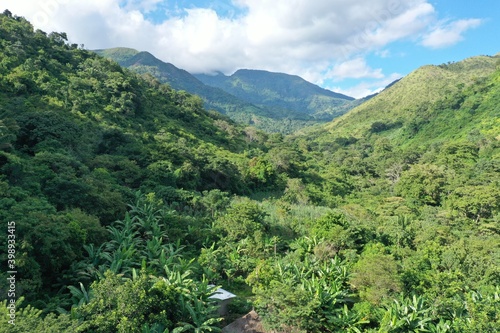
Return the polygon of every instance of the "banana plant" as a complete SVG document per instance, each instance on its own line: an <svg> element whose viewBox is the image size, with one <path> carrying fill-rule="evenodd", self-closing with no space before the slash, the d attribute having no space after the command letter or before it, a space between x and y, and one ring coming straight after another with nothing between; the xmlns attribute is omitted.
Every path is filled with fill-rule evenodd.
<svg viewBox="0 0 500 333"><path fill-rule="evenodd" d="M91 289L87 290L83 284L79 282L80 288L76 288L75 286L68 286L68 290L69 289L72 296L73 306L71 307L77 307L89 303L93 296L92 290Z"/></svg>
<svg viewBox="0 0 500 333"><path fill-rule="evenodd" d="M362 333L362 326L369 323L370 321L364 318L361 318L360 314L355 311L350 310L345 303L344 306L337 311L326 314L326 318L328 323L329 328L333 331L337 332L356 333Z"/></svg>
<svg viewBox="0 0 500 333"><path fill-rule="evenodd" d="M150 265L157 266L159 263L159 258L162 252L163 248L163 239L160 237L152 237L152 238L146 241L145 247L141 252L141 257L146 259Z"/></svg>
<svg viewBox="0 0 500 333"><path fill-rule="evenodd" d="M169 329L164 327L163 325L156 323L151 325L147 324L144 324L141 329L141 333L170 333Z"/></svg>
<svg viewBox="0 0 500 333"><path fill-rule="evenodd" d="M137 244L139 242L138 237L139 233L134 230L130 216L127 212L124 219L115 223L115 225L109 226L107 228L111 235L111 240L109 244L114 246L115 248L119 246L125 246L127 247L133 244Z"/></svg>
<svg viewBox="0 0 500 333"><path fill-rule="evenodd" d="M209 303L207 304L203 301L196 298L192 300L193 304L185 303L184 306L188 311L191 322L182 322L178 324L182 325L177 327L171 333L191 332L195 333L216 332L221 332L221 329L214 325L222 320L222 318L212 317L216 310L216 306L212 305Z"/></svg>
<svg viewBox="0 0 500 333"><path fill-rule="evenodd" d="M106 264L106 258L110 255L105 249L106 243L96 248L94 244L84 245L82 246L87 253L87 257L83 260L79 262L72 264L71 271L76 273L78 279L89 280L94 280L102 277L100 267Z"/></svg>
<svg viewBox="0 0 500 333"><path fill-rule="evenodd" d="M414 295L411 299L403 298L399 300L395 300L386 307L386 311L382 319L379 332L428 332L433 319L430 315L431 308L427 306L425 300L421 297Z"/></svg>

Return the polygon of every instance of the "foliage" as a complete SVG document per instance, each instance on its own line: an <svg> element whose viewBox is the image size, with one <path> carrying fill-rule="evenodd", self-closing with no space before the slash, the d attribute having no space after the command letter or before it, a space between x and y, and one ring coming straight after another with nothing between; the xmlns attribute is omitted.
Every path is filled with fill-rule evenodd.
<svg viewBox="0 0 500 333"><path fill-rule="evenodd" d="M10 303L5 300L0 303L0 332L4 333L11 332L19 333L32 332L48 333L65 332L69 333L74 331L78 325L77 321L73 319L68 315L60 315L50 314L44 317L41 315L42 311L34 308L29 305L25 307L21 306L25 298L21 297L15 303L15 316L11 317L12 311L12 307L9 307Z"/></svg>
<svg viewBox="0 0 500 333"><path fill-rule="evenodd" d="M500 74L497 57L478 56L455 64L422 67L329 125L303 129L291 136L263 133L247 123L265 121L265 117L244 115L248 108L236 111L247 122L243 126L216 112L203 110L204 99L161 83L151 75L137 75L115 63L67 42L66 34L35 31L27 20L7 12L0 16L0 221L15 221L17 285L16 328L7 326L8 303L2 301L0 331L39 332L218 332L229 319L255 307L267 328L285 332L499 332L500 238L500 153L499 136ZM215 289L207 284L219 285L238 295L238 301L228 308L233 312L222 322L210 297ZM122 61L143 60L143 73L158 65L153 57L131 50L115 50ZM1 279L6 280L8 252L0 252ZM260 92L279 104L279 89ZM0 247L5 249L9 243L8 233L0 233ZM320 98L310 103L323 107L325 101ZM283 122L288 131L296 125Z"/></svg>
<svg viewBox="0 0 500 333"><path fill-rule="evenodd" d="M183 273L166 270L166 277L149 277L144 271L132 279L124 279L108 271L100 282L94 282L92 286L93 296L89 302L77 308L76 316L84 321L76 332L142 332L141 327L150 326L160 326L175 332L182 332L188 329L192 329L196 332L207 332L212 330L212 325L219 320L215 317L214 306L208 298L214 290L202 282L196 282L189 278L190 271Z"/></svg>
<svg viewBox="0 0 500 333"><path fill-rule="evenodd" d="M352 302L352 295L347 283L348 279L348 267L337 257L331 260L321 261L307 254L303 261L296 261L292 262L285 258L276 262L271 261L265 262L258 266L249 277L249 281L253 288L256 295L256 305L269 329L286 332L297 330L312 331L356 331L357 327L365 322L358 316L349 310L349 306Z"/></svg>

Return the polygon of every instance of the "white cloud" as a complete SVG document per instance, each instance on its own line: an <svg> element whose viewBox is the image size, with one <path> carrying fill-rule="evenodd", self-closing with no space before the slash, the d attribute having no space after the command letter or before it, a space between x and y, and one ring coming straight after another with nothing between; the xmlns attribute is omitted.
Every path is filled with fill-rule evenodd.
<svg viewBox="0 0 500 333"><path fill-rule="evenodd" d="M428 3L424 2L412 7L398 15L391 17L384 21L375 29L368 30L365 32L364 39L365 45L360 44L366 48L371 49L378 47L381 48L393 42L410 37L414 37L427 28L430 22L434 19L435 13L433 6Z"/></svg>
<svg viewBox="0 0 500 333"><path fill-rule="evenodd" d="M384 79L368 82L362 82L350 88L346 89L336 86L332 86L328 88L333 91L357 98L361 98L381 91L388 85L396 80L401 79L402 75L398 73L394 73L386 77L382 78Z"/></svg>
<svg viewBox="0 0 500 333"><path fill-rule="evenodd" d="M89 48L98 48L122 45L150 51L159 57L187 70L232 72L239 67L259 68L287 72L301 67L305 71L320 61L331 66L339 59L349 59L352 55L361 53L381 47L391 42L418 32L429 19L433 7L424 0L276 0L272 2L265 0L239 0L235 2L245 14L233 18L219 15L213 9L193 7L182 11L182 15L170 17L163 22L155 24L146 20L141 12L145 13L169 2L157 0L89 0L85 1L69 0L3 0L2 5L19 15L25 16L42 29L64 31L77 43L83 43Z"/></svg>
<svg viewBox="0 0 500 333"><path fill-rule="evenodd" d="M432 31L423 37L422 44L423 45L430 48L442 48L450 46L455 44L463 40L463 33L472 28L477 27L484 22L480 19L464 19L438 26Z"/></svg>
<svg viewBox="0 0 500 333"><path fill-rule="evenodd" d="M375 52L376 55L382 58L387 58L391 56L391 52L389 50L385 49L384 50L380 50Z"/></svg>
<svg viewBox="0 0 500 333"><path fill-rule="evenodd" d="M299 75L310 81L318 83L327 81L329 75L339 78L384 79L381 69L371 69L363 58L368 53L382 51L392 43L401 40L420 40L428 31L428 27L436 23L436 12L428 0L244 0L220 1L206 9L192 5L188 8L180 8L166 0L2 0L0 10L7 8L16 15L25 16L38 28L47 31L67 32L71 42L81 44L90 49L124 46L148 51L163 60L194 73L221 71L227 74L239 68L254 68ZM443 25L423 39L422 45L432 47L445 46L458 41L464 31L478 24L476 20L461 20ZM229 3L235 4L234 15L226 14L232 11ZM166 15L162 18L154 16L163 11Z"/></svg>
<svg viewBox="0 0 500 333"><path fill-rule="evenodd" d="M332 78L336 81L340 81L346 78L353 78L357 79L364 78L375 78L379 79L384 78L384 76L381 69L373 69L368 66L364 58L359 57L354 59L343 62L334 66L334 68L325 75L325 78Z"/></svg>

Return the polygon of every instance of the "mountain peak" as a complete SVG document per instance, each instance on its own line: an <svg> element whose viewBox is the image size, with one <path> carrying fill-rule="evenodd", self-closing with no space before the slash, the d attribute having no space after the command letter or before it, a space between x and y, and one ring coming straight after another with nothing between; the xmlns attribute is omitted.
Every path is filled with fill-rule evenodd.
<svg viewBox="0 0 500 333"><path fill-rule="evenodd" d="M496 57L482 56L476 56L457 62L450 62L439 65L426 65L417 69L401 79L392 83L375 97L357 107L344 116L327 125L327 129L355 136L359 136L363 133L375 122L385 120L389 122L396 119L406 120L412 117L414 113L424 111L431 105L445 99L449 99L466 87L474 84L480 80L486 78L496 70Z"/></svg>
<svg viewBox="0 0 500 333"><path fill-rule="evenodd" d="M230 76L220 76L196 75L196 77L206 84L217 87L246 100L252 103L261 103L264 101L275 103L282 103L284 99L296 98L303 99L307 99L314 95L326 96L333 99L337 99L337 103L341 101L352 101L354 98L325 89L307 81L299 76L276 72L254 69L239 69ZM300 105L296 111L303 112L307 112L308 105Z"/></svg>
<svg viewBox="0 0 500 333"><path fill-rule="evenodd" d="M132 48L121 47L117 47L115 48L94 50L93 53L94 52L104 57L113 59L121 65L122 63L123 62L136 55L141 52L137 50Z"/></svg>

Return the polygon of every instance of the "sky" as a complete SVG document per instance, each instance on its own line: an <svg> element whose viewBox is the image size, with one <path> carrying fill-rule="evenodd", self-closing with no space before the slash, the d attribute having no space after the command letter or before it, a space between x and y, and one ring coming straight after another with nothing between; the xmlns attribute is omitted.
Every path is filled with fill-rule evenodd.
<svg viewBox="0 0 500 333"><path fill-rule="evenodd" d="M297 75L324 88L358 98L377 92L393 81L424 65L446 63L477 55L494 55L500 52L500 1L496 0L234 0L207 1L163 0L0 0L0 11L8 9L15 15L25 17L38 29L48 32L66 32L71 43L83 44L86 49L98 49L116 47L127 47L150 52L158 58L193 73L222 73L229 75L242 68L258 69Z"/></svg>

